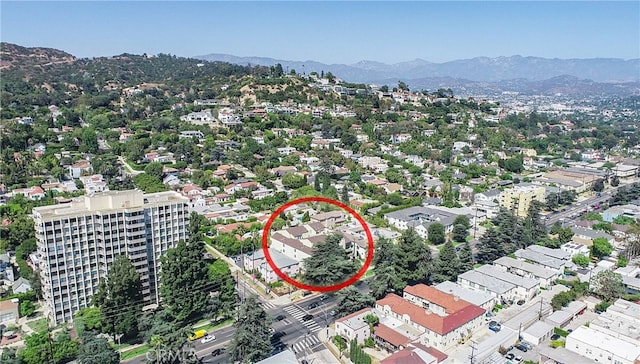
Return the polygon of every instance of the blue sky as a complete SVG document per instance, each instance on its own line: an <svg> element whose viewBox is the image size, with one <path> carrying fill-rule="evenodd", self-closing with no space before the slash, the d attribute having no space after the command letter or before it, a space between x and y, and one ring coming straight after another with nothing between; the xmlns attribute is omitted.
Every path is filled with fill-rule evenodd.
<svg viewBox="0 0 640 364"><path fill-rule="evenodd" d="M354 63L361 60L371 60L390 63L412 60L418 58L436 62L480 56L494 57L515 55L566 58L612 57L617 58L640 58L640 1L615 2L611 1L532 2L516 1L487 2L481 1L348 2L340 1L228 2L208 1L186 2L148 1L54 2L4 1L0 2L0 40L26 46L40 46L58 48L79 57L109 56L124 53L168 53L183 56L224 53L242 56L259 56L290 60L314 60L327 63Z"/></svg>

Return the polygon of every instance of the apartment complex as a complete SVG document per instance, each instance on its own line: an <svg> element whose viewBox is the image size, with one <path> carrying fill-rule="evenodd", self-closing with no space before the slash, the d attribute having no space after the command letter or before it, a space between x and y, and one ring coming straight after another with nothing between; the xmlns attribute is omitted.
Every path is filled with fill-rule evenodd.
<svg viewBox="0 0 640 364"><path fill-rule="evenodd" d="M141 277L145 305L159 302L158 286L160 257L177 244L179 240L187 238L189 221L188 210L188 199L175 192L165 192L146 194L138 190L124 191L111 191L76 198L69 203L33 208L33 214L39 255L41 259L39 265L44 299L46 303L48 319L55 324L71 321L75 312L89 305L101 279L105 278L116 255L127 254Z"/></svg>
<svg viewBox="0 0 640 364"><path fill-rule="evenodd" d="M518 217L527 216L529 207L534 200L543 203L545 202L545 189L541 186L521 183L521 184L516 185L512 188L506 189L499 194L498 201L500 206L513 211Z"/></svg>

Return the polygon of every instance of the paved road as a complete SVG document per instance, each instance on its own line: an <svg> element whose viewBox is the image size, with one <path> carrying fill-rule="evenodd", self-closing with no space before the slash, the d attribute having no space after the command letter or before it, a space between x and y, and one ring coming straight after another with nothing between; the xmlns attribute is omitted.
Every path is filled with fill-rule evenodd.
<svg viewBox="0 0 640 364"><path fill-rule="evenodd" d="M546 215L545 224L548 228L556 222L560 221L562 223L567 220L571 220L579 216L584 210L588 210L591 206L598 205L602 205L602 203L607 202L617 190L616 188L605 191L602 192L600 197L594 196L568 206L562 211L560 211Z"/></svg>
<svg viewBox="0 0 640 364"><path fill-rule="evenodd" d="M316 334L321 330L325 330L337 319L329 313L336 307L336 298L331 295L313 295L299 301L282 306L276 306L270 302L265 302L261 299L261 304L267 313L274 318L280 315L286 316L283 320L273 322L272 327L275 332L281 331L286 334L278 340L273 342L274 346L282 345L292 350L301 358L312 353L326 349ZM218 348L226 348L233 335L235 328L227 327L211 332L216 337L215 341L205 344L198 341L193 342L195 353L205 363L228 363L228 358L227 352L215 357L211 355L212 351ZM123 362L129 364L144 364L147 357L142 356ZM369 289L365 282L357 286L360 291L365 292ZM242 287L237 290L241 296L252 294ZM301 318L307 314L314 315L311 320L305 321ZM318 307L310 308L309 305L318 303Z"/></svg>

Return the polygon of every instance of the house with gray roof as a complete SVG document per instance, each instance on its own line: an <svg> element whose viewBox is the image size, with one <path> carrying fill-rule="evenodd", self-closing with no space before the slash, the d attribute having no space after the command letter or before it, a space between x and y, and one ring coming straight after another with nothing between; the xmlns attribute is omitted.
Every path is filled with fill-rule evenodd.
<svg viewBox="0 0 640 364"><path fill-rule="evenodd" d="M518 298L528 300L532 298L536 295L540 288L538 280L536 279L519 276L505 271L491 265L484 265L475 269L476 271L494 279L512 284L516 286L516 294Z"/></svg>
<svg viewBox="0 0 640 364"><path fill-rule="evenodd" d="M556 258L544 254L536 251L530 250L528 246L527 249L521 249L517 250L514 254L517 259L529 262L529 263L539 265L550 269L557 272L563 275L565 267L572 267L573 263L569 260L569 261Z"/></svg>
<svg viewBox="0 0 640 364"><path fill-rule="evenodd" d="M498 259L493 262L493 265L497 268L509 273L519 276L538 280L538 282L541 288L547 288L553 285L556 279L563 277L558 271L555 271L545 267L509 257L505 256Z"/></svg>
<svg viewBox="0 0 640 364"><path fill-rule="evenodd" d="M496 301L495 297L489 293L481 291L478 291L463 287L463 286L457 283L449 281L444 281L433 287L445 293L451 294L475 305L483 308L489 312L492 310L495 305Z"/></svg>
<svg viewBox="0 0 640 364"><path fill-rule="evenodd" d="M436 222L443 225L446 233L450 233L453 228L453 223L457 214L437 208L421 206L416 206L388 213L384 215L385 220L391 225L401 230L412 228L424 239L428 239L428 226Z"/></svg>
<svg viewBox="0 0 640 364"><path fill-rule="evenodd" d="M458 276L457 283L464 287L474 291L485 292L496 298L497 303L503 304L510 301L517 300L517 286L508 282L496 279L495 278L484 274L476 270L472 270L461 274Z"/></svg>
<svg viewBox="0 0 640 364"><path fill-rule="evenodd" d="M280 280L280 278L273 270L266 260L263 248L255 251L245 254L244 265L247 271L257 270L261 276L267 283L271 283ZM300 271L300 265L298 261L285 255L274 249L269 248L269 254L276 266L289 277L294 277Z"/></svg>

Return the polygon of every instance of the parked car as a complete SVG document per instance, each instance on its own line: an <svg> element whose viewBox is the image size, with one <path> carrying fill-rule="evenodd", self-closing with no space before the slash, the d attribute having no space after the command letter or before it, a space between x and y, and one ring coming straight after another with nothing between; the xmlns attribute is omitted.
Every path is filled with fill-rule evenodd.
<svg viewBox="0 0 640 364"><path fill-rule="evenodd" d="M528 349L525 345L519 344L514 347L517 348L519 350L523 352L527 352L528 350Z"/></svg>
<svg viewBox="0 0 640 364"><path fill-rule="evenodd" d="M278 315L274 318L276 322L277 321L281 321L285 319L286 317L286 316L281 314L279 315Z"/></svg>
<svg viewBox="0 0 640 364"><path fill-rule="evenodd" d="M522 341L521 344L527 348L529 350L533 349L532 348L532 344L528 343L529 342Z"/></svg>
<svg viewBox="0 0 640 364"><path fill-rule="evenodd" d="M313 319L314 316L310 314L308 314L302 317L303 322L304 321L308 321L312 319Z"/></svg>
<svg viewBox="0 0 640 364"><path fill-rule="evenodd" d="M337 313L337 311L335 310L331 310L330 313L331 316L335 316Z"/></svg>
<svg viewBox="0 0 640 364"><path fill-rule="evenodd" d="M515 358L515 355L512 353L507 353L505 356L506 359L511 360Z"/></svg>
<svg viewBox="0 0 640 364"><path fill-rule="evenodd" d="M282 331L278 331L278 332L273 333L271 339L273 341L275 341L286 335L286 332Z"/></svg>
<svg viewBox="0 0 640 364"><path fill-rule="evenodd" d="M519 300L515 303L520 306L524 305L525 301L523 300Z"/></svg>
<svg viewBox="0 0 640 364"><path fill-rule="evenodd" d="M550 340L559 340L561 336L557 334L555 334L551 336Z"/></svg>
<svg viewBox="0 0 640 364"><path fill-rule="evenodd" d="M517 356L513 359L517 362L521 362L523 359L523 357L519 355Z"/></svg>

